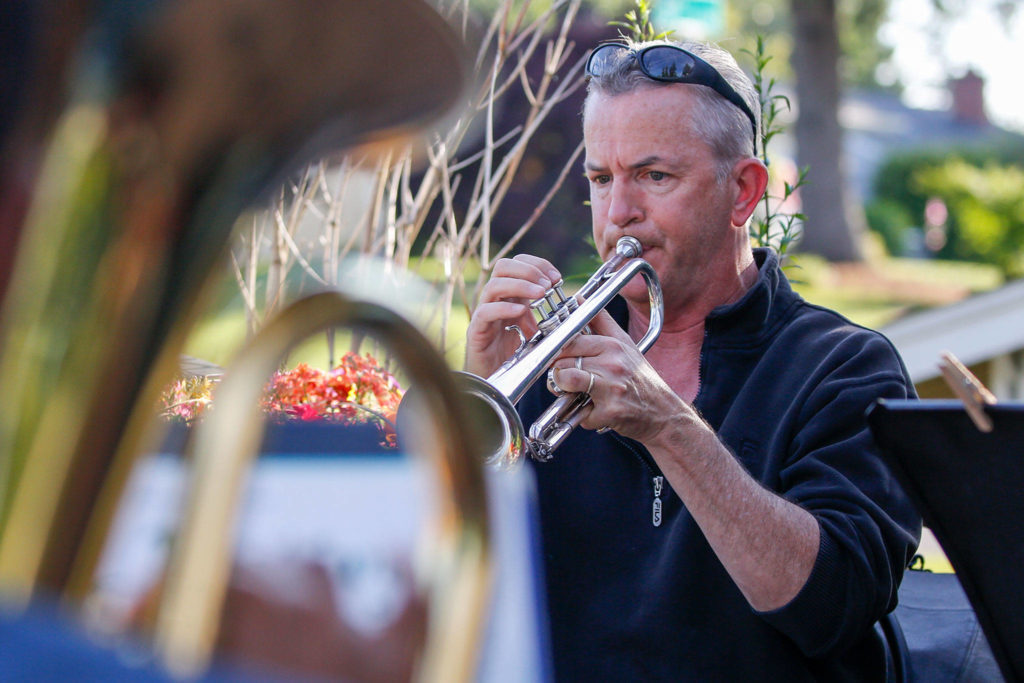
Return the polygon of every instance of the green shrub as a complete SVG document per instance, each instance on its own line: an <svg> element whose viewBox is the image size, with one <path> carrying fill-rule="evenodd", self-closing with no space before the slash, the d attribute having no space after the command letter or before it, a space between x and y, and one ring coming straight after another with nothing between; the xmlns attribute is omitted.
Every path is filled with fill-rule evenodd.
<svg viewBox="0 0 1024 683"><path fill-rule="evenodd" d="M1024 276L1024 165L1004 165L991 161L979 167L953 157L940 166L919 170L914 177L915 183L923 193L943 198L949 210L949 233L957 235L954 257L966 260L978 260L996 265L1008 276Z"/></svg>
<svg viewBox="0 0 1024 683"><path fill-rule="evenodd" d="M967 149L931 149L893 155L879 170L874 180L875 198L866 208L869 226L881 235L890 253L901 254L907 227L925 225L925 207L931 198L941 199L948 211L948 217L940 229L944 231L944 242L934 254L940 258L978 261L995 265L1007 276L1024 275L1024 139L1011 135L997 145Z"/></svg>
<svg viewBox="0 0 1024 683"><path fill-rule="evenodd" d="M884 244L887 253L894 256L904 256L908 229L914 226L915 222L909 209L904 205L892 199L876 199L866 205L865 210L866 220L870 229L879 234Z"/></svg>

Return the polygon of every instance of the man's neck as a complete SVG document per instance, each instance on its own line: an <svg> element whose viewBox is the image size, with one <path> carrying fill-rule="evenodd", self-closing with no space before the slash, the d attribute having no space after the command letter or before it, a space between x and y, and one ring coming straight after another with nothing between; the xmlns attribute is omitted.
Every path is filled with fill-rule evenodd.
<svg viewBox="0 0 1024 683"><path fill-rule="evenodd" d="M693 305L677 310L666 308L666 316L659 337L645 355L648 361L681 398L689 402L693 401L699 388L700 356L704 335L705 320L714 308L736 302L755 284L758 274L756 262L752 261L739 272L729 288L719 288L720 295L698 299ZM647 332L649 322L649 311L628 303L629 314L628 331L635 342Z"/></svg>
<svg viewBox="0 0 1024 683"><path fill-rule="evenodd" d="M752 258L746 265L738 269L729 277L723 278L720 284L705 286L689 300L683 301L666 300L661 334L658 340L684 339L702 336L704 321L715 308L738 302L756 282L758 277L757 263ZM629 315L629 331L634 340L638 340L647 330L649 318L649 308L627 300Z"/></svg>

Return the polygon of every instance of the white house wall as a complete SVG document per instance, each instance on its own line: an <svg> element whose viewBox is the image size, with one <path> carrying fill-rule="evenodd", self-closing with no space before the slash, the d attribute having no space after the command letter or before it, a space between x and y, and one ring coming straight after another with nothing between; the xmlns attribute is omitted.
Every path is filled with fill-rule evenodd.
<svg viewBox="0 0 1024 683"><path fill-rule="evenodd" d="M1024 350L1024 280L1017 280L997 290L977 295L952 305L911 315L896 321L881 330L894 344L900 352L915 384L939 376L938 363L942 353L949 350L967 366L994 359L998 364L999 374L1010 373L1008 377L1000 377L1001 390L1015 393L1018 398L1023 394L1024 372L1018 351ZM1004 395L999 398L1012 398Z"/></svg>

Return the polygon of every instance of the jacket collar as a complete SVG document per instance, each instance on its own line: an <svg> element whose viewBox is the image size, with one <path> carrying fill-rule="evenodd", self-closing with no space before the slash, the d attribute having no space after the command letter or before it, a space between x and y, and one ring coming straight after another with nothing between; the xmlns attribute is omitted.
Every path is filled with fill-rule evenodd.
<svg viewBox="0 0 1024 683"><path fill-rule="evenodd" d="M740 341L744 339L758 338L771 332L793 303L798 301L799 297L791 288L780 267L778 256L774 250L767 248L754 248L754 257L758 270L758 277L754 284L738 301L712 309L705 323L707 334L715 336L718 341Z"/></svg>
<svg viewBox="0 0 1024 683"><path fill-rule="evenodd" d="M716 341L729 343L753 340L770 333L793 303L798 301L799 297L791 288L779 265L779 259L774 250L767 248L755 248L753 252L758 271L758 277L754 284L738 301L717 307L711 311L705 322L706 334L714 336ZM628 310L624 299L617 297L608 305L608 311L621 327L628 329Z"/></svg>

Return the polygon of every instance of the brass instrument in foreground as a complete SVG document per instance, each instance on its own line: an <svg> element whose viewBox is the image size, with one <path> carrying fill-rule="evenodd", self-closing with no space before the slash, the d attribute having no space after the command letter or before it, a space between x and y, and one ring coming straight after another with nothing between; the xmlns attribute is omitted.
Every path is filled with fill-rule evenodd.
<svg viewBox="0 0 1024 683"><path fill-rule="evenodd" d="M560 396L531 427L527 436L515 406L525 393L551 366L566 345L579 333L586 333L590 321L609 304L622 288L639 274L647 284L650 308L649 328L636 346L641 353L646 352L660 334L663 316L663 298L658 278L652 266L641 258L642 246L634 237L624 236L617 241L615 254L596 271L577 294L583 301L563 295L560 282L530 306L540 317L536 334L528 342L517 325L506 329L518 333L523 341L511 358L487 379L465 372L457 373L457 380L463 390L486 406L498 418L501 440L490 451L489 465L510 466L520 461L526 453L538 461L546 461L582 419L582 411L590 402L590 395L569 393Z"/></svg>
<svg viewBox="0 0 1024 683"><path fill-rule="evenodd" d="M326 291L297 300L266 325L228 369L217 393L218 409L196 427L191 449L193 466L185 515L169 562L164 591L155 629L156 647L169 670L187 678L202 673L212 657L231 569L235 522L246 475L258 453L264 428L258 400L267 378L295 344L330 326L343 326L364 332L384 343L417 385L433 399L423 404L436 426L425 438L422 432L405 440L418 442L420 455L427 458L443 495L433 531L434 546L426 576L430 623L414 680L472 680L478 656L490 586L491 561L487 501L476 430L461 426L463 397L458 394L443 359L415 327L393 312L375 304L352 300L337 292Z"/></svg>
<svg viewBox="0 0 1024 683"><path fill-rule="evenodd" d="M366 142L396 145L461 99L470 68L457 30L423 0L381 3L160 0L114 10L97 2L41 3L32 33L46 38L31 55L57 77L38 80L12 134L0 127L0 199L0 243L18 248L0 259L0 390L6 398L0 423L0 616L28 613L55 600L73 612L89 599L96 567L128 477L147 447L149 421L161 389L173 377L185 339L212 290L205 284L220 263L237 217L306 162ZM462 430L445 429L434 469L454 491L449 533L443 538L451 572L439 574L426 649L423 680L469 680L477 598L484 585L487 553L482 483L459 453L476 449ZM220 554L204 558L203 591L176 582L194 577L195 570L168 573L168 601L157 634L160 653L172 671L198 673L210 657L223 564ZM453 394L444 364L428 352L408 349L412 332L368 307L320 298L315 314L323 324L347 323L376 330L419 364L409 371L443 398ZM258 433L255 429L237 437L231 451L199 453L203 467L243 471ZM232 502L201 482L192 521L209 537L215 531L194 516L210 510L228 518ZM79 660L80 649L55 638L46 664ZM441 400L434 415L451 411L452 401ZM281 637L302 635L283 623ZM438 389L427 375L444 375Z"/></svg>

